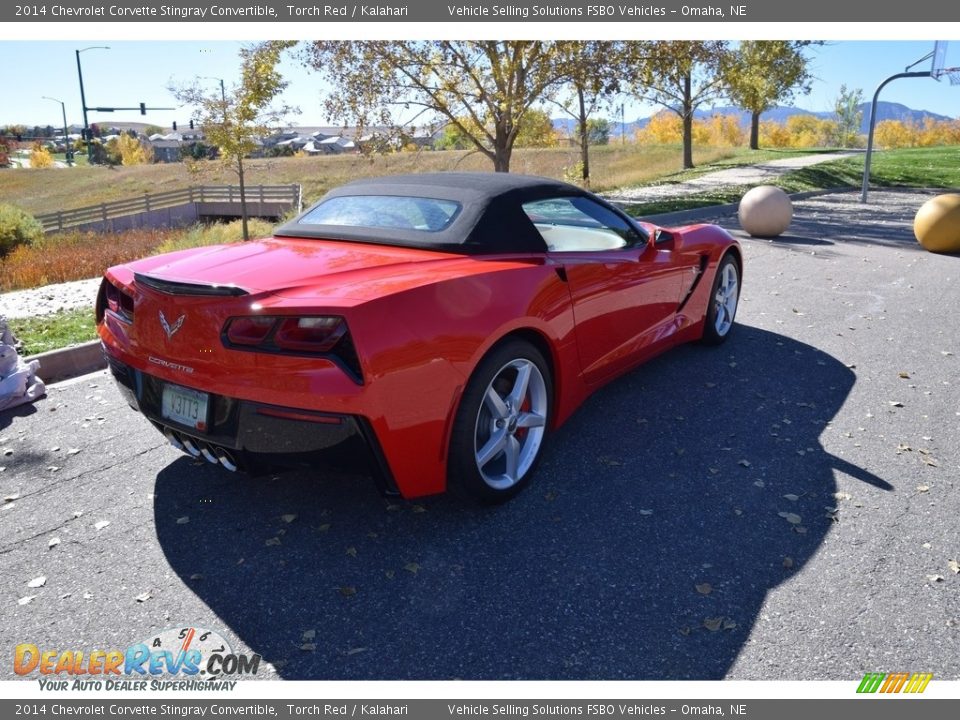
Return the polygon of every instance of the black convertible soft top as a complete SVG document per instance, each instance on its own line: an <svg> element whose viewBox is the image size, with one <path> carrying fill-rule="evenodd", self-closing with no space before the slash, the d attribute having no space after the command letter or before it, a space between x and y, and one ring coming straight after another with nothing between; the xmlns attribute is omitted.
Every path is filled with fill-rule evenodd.
<svg viewBox="0 0 960 720"><path fill-rule="evenodd" d="M587 197L609 208L608 204L576 186L547 178L504 173L429 173L388 176L354 181L333 190L299 216L275 230L275 236L346 240L439 250L468 254L545 252L546 246L543 239L523 210L524 203L548 198L578 196ZM446 228L432 232L409 228L363 227L302 222L314 208L333 198L351 196L387 196L425 198L453 201L460 205L460 210Z"/></svg>

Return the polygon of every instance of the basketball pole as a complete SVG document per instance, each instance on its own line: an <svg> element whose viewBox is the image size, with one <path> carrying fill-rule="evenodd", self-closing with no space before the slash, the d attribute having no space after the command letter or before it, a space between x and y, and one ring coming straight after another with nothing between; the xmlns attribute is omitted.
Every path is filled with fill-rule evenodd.
<svg viewBox="0 0 960 720"><path fill-rule="evenodd" d="M871 162L879 94L885 86L894 80L904 78L933 77L933 71L901 72L887 78L877 87L872 100L868 140L865 159L860 200L863 204L867 202L869 183Z"/></svg>

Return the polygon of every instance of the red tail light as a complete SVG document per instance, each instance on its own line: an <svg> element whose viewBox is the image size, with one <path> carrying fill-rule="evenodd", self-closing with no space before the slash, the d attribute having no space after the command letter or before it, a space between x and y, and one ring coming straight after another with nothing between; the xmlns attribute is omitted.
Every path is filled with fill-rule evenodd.
<svg viewBox="0 0 960 720"><path fill-rule="evenodd" d="M280 325L274 337L274 343L281 349L300 352L320 353L329 351L337 342L346 331L346 326L342 319L337 317L308 317L306 318L292 318L281 321Z"/></svg>
<svg viewBox="0 0 960 720"><path fill-rule="evenodd" d="M359 360L345 320L338 316L250 316L230 318L225 324L221 335L224 346L233 349L267 353L314 356L323 356L335 361L351 375L355 382L363 383Z"/></svg>
<svg viewBox="0 0 960 720"><path fill-rule="evenodd" d="M229 320L225 329L226 336L230 343L245 346L256 346L263 342L270 333L276 323L276 317L240 317Z"/></svg>
<svg viewBox="0 0 960 720"><path fill-rule="evenodd" d="M102 320L103 312L108 310L128 322L132 322L134 313L134 301L132 296L112 283L111 281L104 279L97 302L97 320Z"/></svg>

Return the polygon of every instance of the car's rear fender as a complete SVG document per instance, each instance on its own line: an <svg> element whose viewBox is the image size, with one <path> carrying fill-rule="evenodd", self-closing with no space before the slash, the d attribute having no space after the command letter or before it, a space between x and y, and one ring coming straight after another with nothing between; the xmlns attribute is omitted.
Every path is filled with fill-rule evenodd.
<svg viewBox="0 0 960 720"><path fill-rule="evenodd" d="M446 460L450 431L464 387L481 359L504 338L522 334L539 347L549 359L554 377L554 425L564 420L587 394L580 381L568 289L552 267L537 262L458 279L452 279L369 301L351 310L351 327L373 395L370 420L401 493L408 497L444 491L446 480Z"/></svg>

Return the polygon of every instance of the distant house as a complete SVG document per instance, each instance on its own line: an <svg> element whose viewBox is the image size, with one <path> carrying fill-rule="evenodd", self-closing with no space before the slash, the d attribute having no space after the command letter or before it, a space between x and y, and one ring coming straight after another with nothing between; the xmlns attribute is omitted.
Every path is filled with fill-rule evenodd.
<svg viewBox="0 0 960 720"><path fill-rule="evenodd" d="M153 151L154 162L172 163L181 161L182 157L182 141L178 139L168 139L164 136L156 140L151 139L147 144Z"/></svg>

